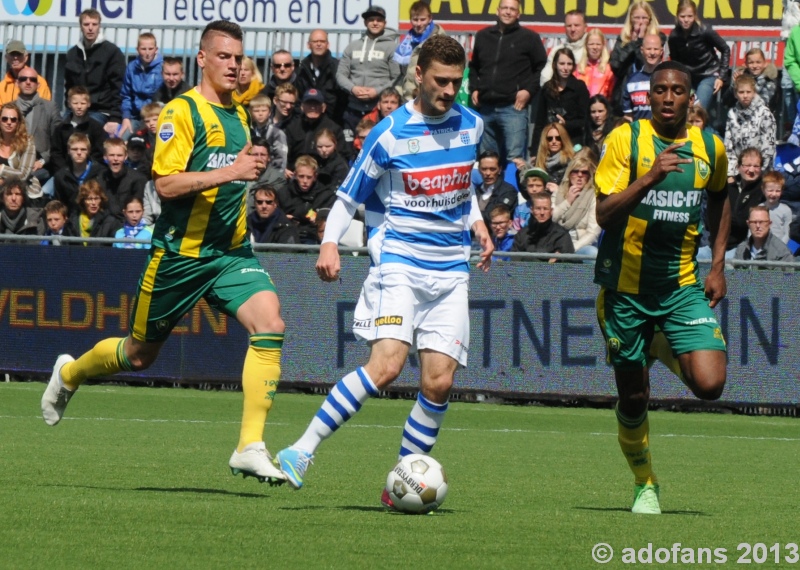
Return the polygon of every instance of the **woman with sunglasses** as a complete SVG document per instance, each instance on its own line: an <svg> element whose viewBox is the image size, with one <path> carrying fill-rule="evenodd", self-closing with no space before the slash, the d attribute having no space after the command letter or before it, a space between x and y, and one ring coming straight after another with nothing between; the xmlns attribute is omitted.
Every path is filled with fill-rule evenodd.
<svg viewBox="0 0 800 570"><path fill-rule="evenodd" d="M549 178L546 188L551 194L555 192L565 173L567 165L574 155L573 145L564 126L559 123L550 123L543 129L539 138L539 143L532 164L528 166L517 164L519 172L523 172L531 166L540 168L545 170Z"/></svg>
<svg viewBox="0 0 800 570"><path fill-rule="evenodd" d="M15 103L7 103L0 107L0 181L7 177L13 176L25 181L28 185L27 194L32 207L42 207L47 200L43 195L39 181L33 174L36 167L37 155L33 138L29 136L23 117Z"/></svg>
<svg viewBox="0 0 800 570"><path fill-rule="evenodd" d="M586 84L572 75L576 67L575 57L569 48L559 48L555 53L552 65L553 75L543 86L536 115L533 140L537 140L546 124L555 122L563 124L573 143L584 145L588 122L589 92Z"/></svg>
<svg viewBox="0 0 800 570"><path fill-rule="evenodd" d="M554 197L553 220L569 231L576 254L596 255L598 251L596 245L601 229L596 220L595 212L596 202L595 191L593 182L596 165L589 156L588 149L577 154L569 164L565 175Z"/></svg>

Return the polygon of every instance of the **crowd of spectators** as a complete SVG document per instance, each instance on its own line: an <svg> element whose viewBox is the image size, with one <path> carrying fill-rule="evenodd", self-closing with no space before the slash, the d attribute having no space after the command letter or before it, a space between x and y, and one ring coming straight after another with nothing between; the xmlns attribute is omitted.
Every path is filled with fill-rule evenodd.
<svg viewBox="0 0 800 570"><path fill-rule="evenodd" d="M649 76L666 56L690 68L695 100L688 121L723 138L729 162L728 187L733 219L728 255L747 259L786 258L783 251L797 251L800 240L800 148L800 121L794 122L794 102L800 87L800 23L788 34L784 70L778 70L757 47L747 52L744 66L732 69L729 44L698 18L695 0L678 0L676 22L665 27L645 0L632 2L614 44L577 9L565 14L564 35L548 54L537 32L520 25L520 0L499 0L496 24L477 31L465 72L461 103L473 106L485 119L485 131L474 172L479 207L494 235L497 250L596 255L600 229L595 219L594 173L608 132L622 123L650 117ZM0 233L41 235L45 244L59 245L58 236L148 238L160 212L160 200L149 177L159 114L164 104L188 90L181 59L162 56L153 33L141 33L131 62L102 33L100 12L87 8L79 17L81 39L66 54L64 69L65 113L52 101L50 86L30 64L26 45L15 39L5 45L7 72L0 85L0 180L2 187ZM330 52L327 32L318 28L308 36L308 54L297 62L291 52L281 48L270 54L268 78L262 75L255 60L244 57L232 99L249 108L253 151L269 166L248 191L246 216L253 242L316 244L336 192L371 128L416 94L416 60L420 47L430 36L448 33L433 19L429 2L419 0L409 6L410 29L402 34L387 27L385 9L372 5L362 15L365 31L336 58ZM140 248L148 244L127 242L116 245ZM364 245L363 232L350 245ZM709 257L706 240L699 255ZM761 235L766 224L769 240Z"/></svg>

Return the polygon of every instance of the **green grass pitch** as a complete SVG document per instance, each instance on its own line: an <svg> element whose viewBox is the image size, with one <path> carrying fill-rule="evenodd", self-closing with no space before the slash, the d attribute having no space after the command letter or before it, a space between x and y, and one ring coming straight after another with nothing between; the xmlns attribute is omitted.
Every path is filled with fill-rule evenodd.
<svg viewBox="0 0 800 570"><path fill-rule="evenodd" d="M451 488L443 508L431 516L409 516L386 512L379 504L379 494L396 455L410 401L374 400L321 447L301 492L232 477L226 464L237 438L242 394L191 390L87 386L71 402L64 422L51 429L39 416L39 402L45 384L0 384L0 568L416 568L622 568L623 549L660 548L725 548L727 563L715 567L741 567L739 543L762 544L769 550L763 567L800 567L786 562L792 543L800 543L797 482L800 453L800 423L795 419L651 412L651 449L662 486L662 516L631 515L632 478L617 443L613 411L454 403L451 407L433 455L445 465ZM279 394L265 435L273 453L299 436L323 399L319 396ZM603 542L614 548L614 559L603 567L592 559L592 547Z"/></svg>

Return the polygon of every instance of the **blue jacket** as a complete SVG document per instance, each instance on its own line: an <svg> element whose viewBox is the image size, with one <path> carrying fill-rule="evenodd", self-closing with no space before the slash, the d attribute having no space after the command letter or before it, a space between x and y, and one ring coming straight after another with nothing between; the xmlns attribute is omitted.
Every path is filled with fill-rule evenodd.
<svg viewBox="0 0 800 570"><path fill-rule="evenodd" d="M146 67L138 57L128 64L122 86L121 93L122 100L121 105L123 119L141 119L140 114L142 107L152 101L154 95L163 83L162 72L163 56L157 52L155 59Z"/></svg>

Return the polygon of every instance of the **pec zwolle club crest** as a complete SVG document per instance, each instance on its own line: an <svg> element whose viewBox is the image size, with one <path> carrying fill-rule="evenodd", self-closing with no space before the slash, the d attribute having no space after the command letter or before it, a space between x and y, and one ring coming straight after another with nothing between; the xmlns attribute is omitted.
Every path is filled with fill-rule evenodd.
<svg viewBox="0 0 800 570"><path fill-rule="evenodd" d="M417 139L411 139L409 140L408 141L408 148L409 152L414 154L418 153L420 149L419 140Z"/></svg>
<svg viewBox="0 0 800 570"><path fill-rule="evenodd" d="M466 145L470 144L470 138L469 131L460 131L460 139L462 143L462 144Z"/></svg>

